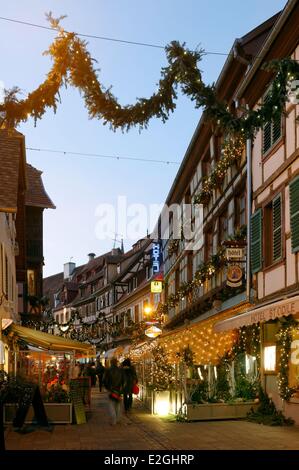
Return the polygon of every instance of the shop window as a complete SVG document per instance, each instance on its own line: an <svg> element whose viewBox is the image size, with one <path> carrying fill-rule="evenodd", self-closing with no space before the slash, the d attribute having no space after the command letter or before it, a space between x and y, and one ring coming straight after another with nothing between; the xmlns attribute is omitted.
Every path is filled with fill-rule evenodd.
<svg viewBox="0 0 299 470"><path fill-rule="evenodd" d="M274 373L276 370L276 345L267 345L269 346L264 346L264 372L267 373Z"/></svg>

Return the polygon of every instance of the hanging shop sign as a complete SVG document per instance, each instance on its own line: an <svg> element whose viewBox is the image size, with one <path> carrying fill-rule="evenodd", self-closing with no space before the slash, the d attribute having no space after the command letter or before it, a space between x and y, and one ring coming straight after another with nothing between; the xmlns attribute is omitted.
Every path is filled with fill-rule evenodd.
<svg viewBox="0 0 299 470"><path fill-rule="evenodd" d="M151 281L151 292L154 293L161 293L163 289L163 285L162 281L160 281L154 280L156 281Z"/></svg>
<svg viewBox="0 0 299 470"><path fill-rule="evenodd" d="M231 287L238 287L242 285L242 282L243 272L240 266L238 265L232 265L228 267L227 272L227 285Z"/></svg>
<svg viewBox="0 0 299 470"><path fill-rule="evenodd" d="M230 259L239 259L243 258L243 248L235 248L229 247L227 248L225 253L227 258Z"/></svg>
<svg viewBox="0 0 299 470"><path fill-rule="evenodd" d="M152 247L151 258L153 274L154 275L159 273L161 268L161 252L160 243L158 242L154 242Z"/></svg>

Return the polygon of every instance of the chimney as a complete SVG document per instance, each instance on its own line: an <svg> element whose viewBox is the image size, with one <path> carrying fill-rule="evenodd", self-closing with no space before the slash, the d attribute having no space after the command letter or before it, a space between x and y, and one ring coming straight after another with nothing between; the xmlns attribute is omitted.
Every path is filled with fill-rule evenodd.
<svg viewBox="0 0 299 470"><path fill-rule="evenodd" d="M88 254L89 260L90 261L92 261L95 257L96 256L95 253L90 253Z"/></svg>
<svg viewBox="0 0 299 470"><path fill-rule="evenodd" d="M121 253L120 252L118 248L113 248L111 252L111 255L113 256L117 256Z"/></svg>
<svg viewBox="0 0 299 470"><path fill-rule="evenodd" d="M75 269L76 265L74 262L69 262L64 264L64 279L70 279Z"/></svg>

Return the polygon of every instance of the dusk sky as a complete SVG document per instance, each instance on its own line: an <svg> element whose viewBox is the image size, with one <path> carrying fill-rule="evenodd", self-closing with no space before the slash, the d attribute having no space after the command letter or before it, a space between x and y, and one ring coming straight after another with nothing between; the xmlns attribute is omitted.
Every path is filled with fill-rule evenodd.
<svg viewBox="0 0 299 470"><path fill-rule="evenodd" d="M47 0L42 2L37 0L12 0L8 2L1 1L0 16L47 26L45 12L52 11L54 16L67 15L63 23L66 30L139 42L165 45L173 40L185 41L190 50L199 45L207 51L228 53L234 41L283 8L286 0L251 0L247 2L215 0L211 2L199 0L156 0L152 1L134 0ZM118 196L127 196L128 203L163 204L178 169L177 165L67 155L27 150L27 161L42 171L46 189L57 208L44 211L44 238L45 276L61 271L63 264L71 259L78 265L87 262L87 253L94 252L98 255L113 248L112 233L110 239L100 241L96 236L96 207L102 203L115 204ZM161 160L181 161L200 117L201 110L195 110L191 101L181 95L177 102L177 108L165 125L158 118L151 121L148 129L140 133L138 128L125 133L112 131L100 121L90 120L78 91L69 88L61 91L61 102L56 114L49 110L35 128L32 120L18 128L25 135L27 147ZM163 49L130 45L89 38L88 50L98 63L100 81L107 87L113 85L113 92L123 104L133 103L137 97L148 97L155 89L160 76L160 69L167 64ZM54 32L0 20L0 45L1 67L0 79L7 89L17 85L26 93L36 88L43 80L51 65L49 57L42 55L55 37ZM216 80L225 60L223 55L207 55L199 65L205 81L210 83ZM125 246L128 250L134 240L125 240Z"/></svg>

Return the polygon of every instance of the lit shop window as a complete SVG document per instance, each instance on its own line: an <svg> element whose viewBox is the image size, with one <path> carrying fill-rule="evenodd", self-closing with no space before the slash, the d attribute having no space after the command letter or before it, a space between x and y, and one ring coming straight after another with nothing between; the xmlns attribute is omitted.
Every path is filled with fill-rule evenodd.
<svg viewBox="0 0 299 470"><path fill-rule="evenodd" d="M267 372L275 372L276 368L276 346L274 345L270 346L265 346L264 349L264 371Z"/></svg>

